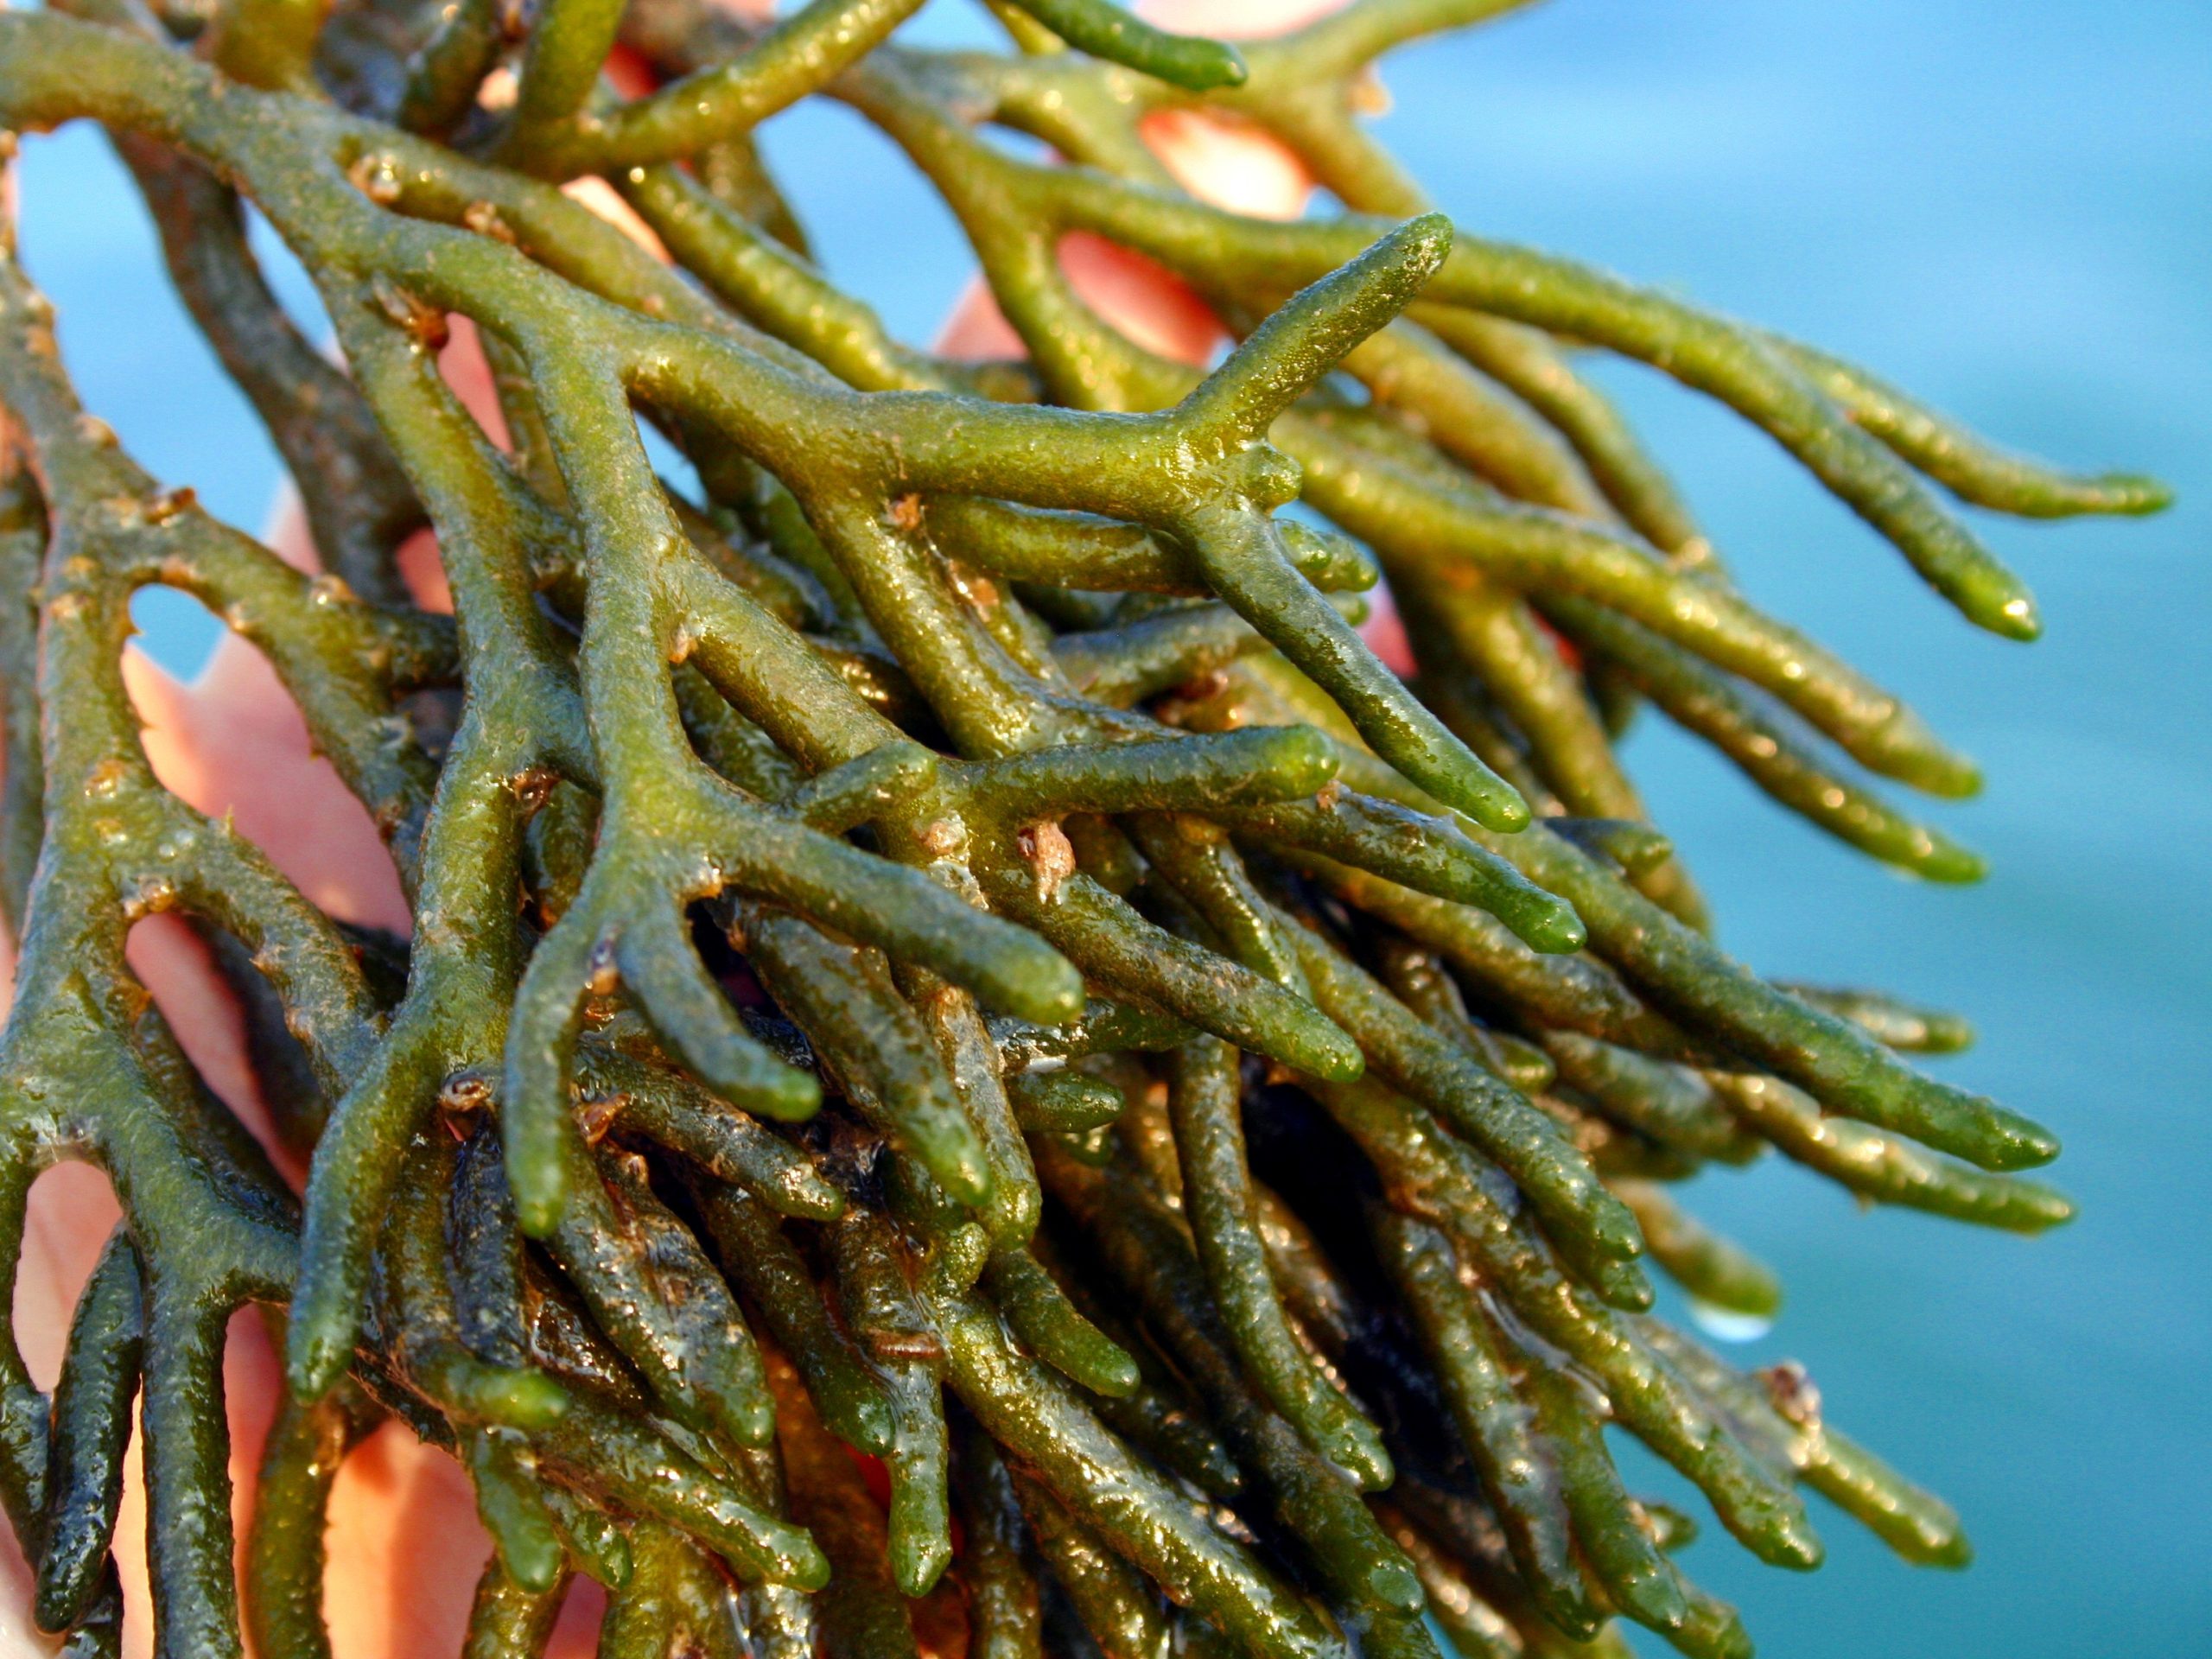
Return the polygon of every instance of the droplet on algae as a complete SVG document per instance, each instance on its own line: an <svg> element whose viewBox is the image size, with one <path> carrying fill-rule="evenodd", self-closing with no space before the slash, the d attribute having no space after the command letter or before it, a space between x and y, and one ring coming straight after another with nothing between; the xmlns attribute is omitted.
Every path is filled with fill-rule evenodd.
<svg viewBox="0 0 2212 1659"><path fill-rule="evenodd" d="M1775 1322L1770 1317L1722 1308L1693 1299L1688 1299L1688 1309L1694 1322L1707 1334L1719 1340L1732 1343L1745 1343L1758 1339L1771 1332Z"/></svg>

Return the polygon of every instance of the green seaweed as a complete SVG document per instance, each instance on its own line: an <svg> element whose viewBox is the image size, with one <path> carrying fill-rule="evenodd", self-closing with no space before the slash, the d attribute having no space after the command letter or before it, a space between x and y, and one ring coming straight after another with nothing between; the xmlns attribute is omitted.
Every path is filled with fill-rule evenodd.
<svg viewBox="0 0 2212 1659"><path fill-rule="evenodd" d="M1860 780L1956 798L1978 775L1891 694L1752 603L1569 346L1647 362L1761 428L1974 623L2031 639L2035 606L1943 499L2035 518L2158 509L2154 481L2066 474L1997 449L1850 364L1616 277L1452 226L1359 122L1370 66L1395 46L1510 10L1510 0L1369 0L1243 48L1157 30L1104 0L995 3L1016 53L925 51L889 41L917 0L818 0L759 26L695 1L233 1L201 11L71 0L0 16L0 137L89 120L114 139L152 212L175 286L297 482L324 573L308 576L141 469L70 388L45 302L0 240L0 899L19 947L16 1002L0 1040L0 1258L14 1277L31 1182L57 1158L101 1165L125 1213L79 1303L50 1397L0 1334L0 1497L35 1575L35 1618L89 1656L122 1641L112 1540L134 1404L145 1433L156 1651L322 1656L327 1506L342 1459L392 1419L461 1461L494 1546L467 1624L467 1655L538 1654L579 1573L608 1587L602 1652L894 1658L940 1649L948 1598L988 1659L1246 1652L1255 1659L1621 1653L1616 1614L1702 1659L1747 1653L1742 1625L1674 1565L1688 1517L1628 1495L1602 1432L1611 1422L1675 1465L1754 1554L1797 1569L1821 1560L1797 1489L1823 1494L1914 1562L1963 1564L1957 1518L1827 1425L1802 1370L1739 1375L1655 1314L1648 1263L1712 1310L1771 1319L1774 1274L1689 1216L1669 1184L1772 1147L1863 1197L2027 1233L2067 1219L2047 1130L1907 1063L1966 1046L1964 1021L1885 994L1771 982L1726 956L1616 752L1623 710L1644 699L1832 836L1932 880L1976 880L1982 862ZM135 592L182 588L263 654L390 849L413 920L404 943L341 926L238 834L170 794L146 758L120 665ZM961 225L1027 360L959 363L901 342L821 270L751 135L809 99L842 101L906 152ZM137 920L188 916L244 1005L262 1091L309 1172L302 1194L200 1077L124 956ZM1287 144L1332 199L1295 221L1244 217L1185 194L1143 143L1160 110L1211 111ZM1211 372L1158 357L1086 304L1056 257L1070 232L1103 236L1179 276L1236 336ZM222 1333L249 1302L281 1330L288 1378L245 1552L231 1538ZM250 205L303 265L334 323L342 373L284 317L244 232ZM451 317L475 325L499 395L502 448L437 372ZM1414 659L1402 677L1355 626L1379 577L1403 609ZM670 266L561 190L589 177L619 191L675 262ZM432 528L454 614L417 607L396 554ZM691 463L696 493L655 475L641 418ZM603 71L620 45L658 82L629 99ZM881 1460L880 1504L848 1452Z"/></svg>

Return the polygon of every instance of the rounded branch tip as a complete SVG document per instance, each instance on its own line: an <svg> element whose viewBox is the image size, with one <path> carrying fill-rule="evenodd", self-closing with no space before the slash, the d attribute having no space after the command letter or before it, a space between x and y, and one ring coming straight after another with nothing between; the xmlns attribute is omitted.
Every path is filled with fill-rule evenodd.
<svg viewBox="0 0 2212 1659"><path fill-rule="evenodd" d="M750 1080L743 1102L746 1108L781 1122L805 1122L818 1114L823 1100L822 1083L815 1072L782 1065Z"/></svg>
<svg viewBox="0 0 2212 1659"><path fill-rule="evenodd" d="M2034 1235L2072 1222L2079 1212L2075 1203L2062 1192L2038 1182L2023 1180L2015 1183L2014 1203L2009 1224L2013 1230Z"/></svg>
<svg viewBox="0 0 2212 1659"><path fill-rule="evenodd" d="M2107 497L2109 512L2123 516L2147 516L2164 512L2173 505L2177 497L2172 486L2152 474L2114 473L2098 476L2095 487Z"/></svg>
<svg viewBox="0 0 2212 1659"><path fill-rule="evenodd" d="M334 1337L327 1327L328 1321L304 1316L296 1302L286 1338L286 1384L293 1401L302 1407L313 1406L327 1397L343 1377L354 1356L352 1330Z"/></svg>
<svg viewBox="0 0 2212 1659"><path fill-rule="evenodd" d="M1335 745L1323 734L1310 726L1266 728L1264 734L1252 734L1261 754L1255 769L1266 772L1287 798L1300 798L1318 793L1335 779L1342 764Z"/></svg>
<svg viewBox="0 0 2212 1659"><path fill-rule="evenodd" d="M541 1371L488 1367L477 1368L470 1379L465 1406L487 1422L526 1432L548 1427L564 1418L571 1406L569 1395L558 1382Z"/></svg>
<svg viewBox="0 0 2212 1659"><path fill-rule="evenodd" d="M2060 1155L2063 1145L2053 1132L2021 1115L1993 1106L1989 1108L1992 1119L1991 1132L1969 1150L1974 1162L1993 1172L2012 1173L2048 1166Z"/></svg>
<svg viewBox="0 0 2212 1659"><path fill-rule="evenodd" d="M1440 211L1430 211L1409 219L1385 239L1397 244L1404 250L1401 256L1410 272L1416 272L1423 283L1440 268L1448 257L1454 239L1454 229L1449 216Z"/></svg>
<svg viewBox="0 0 2212 1659"><path fill-rule="evenodd" d="M977 988L999 1011L1040 1026L1059 1026L1081 1018L1086 1005L1086 993L1082 974L1056 951L1045 950L1035 957L1019 972L995 976L988 985Z"/></svg>
<svg viewBox="0 0 2212 1659"><path fill-rule="evenodd" d="M1486 775L1471 780L1459 779L1452 803L1484 829L1504 834L1515 834L1528 829L1534 820L1528 803L1517 789L1494 776Z"/></svg>
<svg viewBox="0 0 2212 1659"><path fill-rule="evenodd" d="M1232 43L1205 42L1220 48L1219 55L1210 58L1199 57L1182 84L1190 90L1202 92L1243 86L1249 79L1249 67L1241 52Z"/></svg>
<svg viewBox="0 0 2212 1659"><path fill-rule="evenodd" d="M1993 616L1977 618L1984 626L2005 638L2022 642L2033 642L2041 637L2043 627L2037 607L2031 595L2022 591L2003 600Z"/></svg>
<svg viewBox="0 0 2212 1659"><path fill-rule="evenodd" d="M1927 849L1909 866L1911 872L1930 881L1946 885L1973 885L1984 880L1988 873L1988 862L1982 855L1932 830L1927 836Z"/></svg>
<svg viewBox="0 0 2212 1659"><path fill-rule="evenodd" d="M1512 924L1517 936L1538 952L1554 955L1571 955L1583 950L1589 942L1588 930L1574 907L1566 900L1547 893L1548 902L1533 906L1536 913L1531 917L1516 917Z"/></svg>

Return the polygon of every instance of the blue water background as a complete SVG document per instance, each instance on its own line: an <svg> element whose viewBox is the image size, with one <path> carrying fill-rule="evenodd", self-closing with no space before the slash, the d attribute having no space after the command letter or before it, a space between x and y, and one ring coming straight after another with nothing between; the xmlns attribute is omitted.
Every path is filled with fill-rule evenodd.
<svg viewBox="0 0 2212 1659"><path fill-rule="evenodd" d="M2056 1175L2083 1206L2073 1227L2032 1242L1901 1213L1869 1213L1780 1162L1698 1182L1695 1205L1783 1270L1792 1299L1777 1332L1747 1352L1803 1359L1839 1421L1959 1503L1981 1558L1962 1576L1909 1571L1839 1516L1825 1516L1830 1565L1802 1579L1758 1567L1710 1528L1685 1564L1741 1606L1773 1659L2066 1659L2212 1654L2212 1225L2211 1070L2212 652L2212 8L2197 0L1857 0L1841 6L1770 0L1561 0L1467 37L1408 52L1391 66L1389 137L1464 225L1590 259L1848 353L2010 442L2071 461L2152 468L2180 486L2182 506L2158 521L1982 526L2037 589L2049 635L2031 649L1974 633L1923 591L1897 557L1740 423L1644 371L1606 371L1755 596L1895 686L1987 767L1986 794L1942 819L1993 859L1988 882L1963 893L1898 880L1781 815L1696 747L1649 722L1631 741L1630 762L1714 899L1727 942L1773 974L1887 986L1971 1012L1984 1042L1944 1071L2056 1127L2068 1146ZM85 396L165 481L193 483L216 512L257 525L278 474L269 445L168 297L143 217L99 141L79 132L29 147L24 239L31 264L63 307L63 345ZM838 111L804 110L774 124L767 145L833 270L910 337L925 339L963 282L968 261L943 213L899 161ZM144 619L154 651L188 669L208 649L213 621L156 600ZM919 26L938 37L969 34L955 9Z"/></svg>

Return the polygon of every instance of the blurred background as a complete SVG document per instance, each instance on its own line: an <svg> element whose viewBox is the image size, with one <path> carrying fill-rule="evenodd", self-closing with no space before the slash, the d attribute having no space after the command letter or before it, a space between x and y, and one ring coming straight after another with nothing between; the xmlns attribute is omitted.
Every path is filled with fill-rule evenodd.
<svg viewBox="0 0 2212 1659"><path fill-rule="evenodd" d="M1647 372L1603 370L1754 596L1901 691L1987 770L1986 794L1942 819L1993 861L1974 890L1928 888L1888 874L1771 808L1711 755L1650 720L1630 739L1630 763L1713 899L1728 944L1774 976L1881 986L1970 1013L1983 1042L1944 1072L2055 1126L2068 1145L2055 1175L2082 1206L2070 1228L2032 1242L1854 1204L1777 1160L1700 1179L1692 1203L1782 1269L1791 1292L1782 1321L1738 1355L1804 1361L1837 1423L1957 1503L1980 1551L1966 1574L1912 1572L1831 1511L1827 1568L1801 1579L1759 1567L1711 1528L1684 1565L1741 1607L1769 1659L2212 1655L2212 14L2204 0L1859 0L1840 7L1755 0L1559 0L1391 60L1386 136L1463 226L1578 256L1853 357L1999 439L2069 463L2151 469L2178 486L2181 505L2158 520L1980 526L2038 591L2048 636L2026 648L1972 632L1925 592L1897 558L1748 427ZM166 483L192 484L217 514L258 527L279 479L274 452L169 296L144 216L104 143L83 130L26 145L22 237L32 270L60 306L63 348L86 399ZM840 111L806 108L772 123L764 143L833 272L909 338L928 339L970 268L948 218L899 158ZM157 591L142 617L149 649L188 674L213 643L213 620ZM982 38L976 21L946 3L913 26L921 37ZM313 308L297 273L281 270L287 298ZM1678 1497L1662 1472L1637 1469L1645 1489Z"/></svg>

